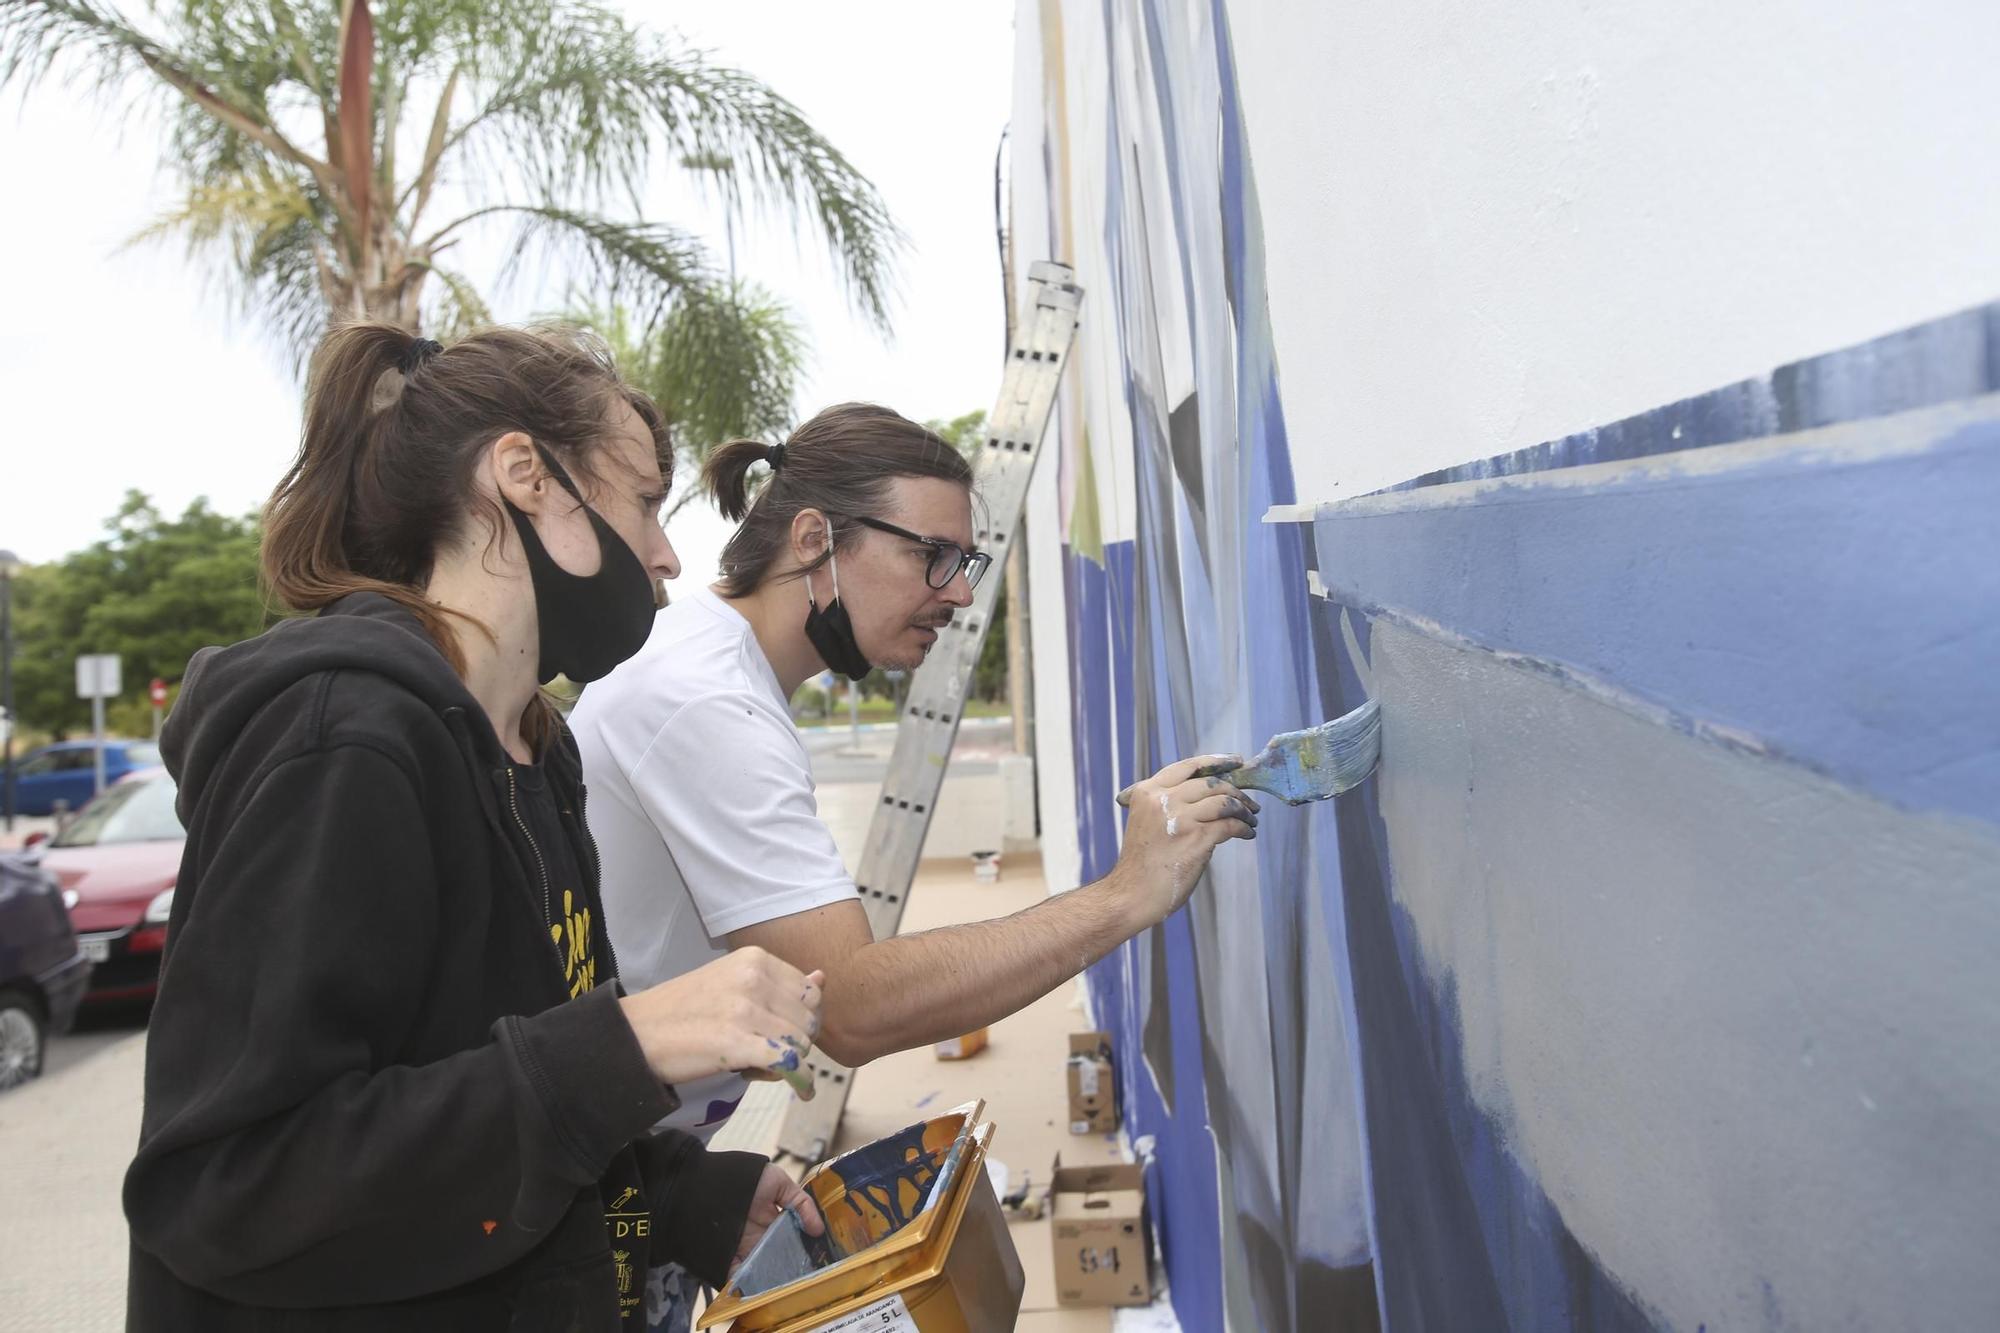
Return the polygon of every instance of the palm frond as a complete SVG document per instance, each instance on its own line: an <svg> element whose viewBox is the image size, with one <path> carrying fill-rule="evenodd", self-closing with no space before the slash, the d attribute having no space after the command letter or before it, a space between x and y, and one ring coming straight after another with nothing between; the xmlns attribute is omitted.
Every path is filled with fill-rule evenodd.
<svg viewBox="0 0 2000 1333"><path fill-rule="evenodd" d="M425 268L438 279L443 293L434 303L425 324L426 331L448 338L461 337L479 327L493 323L493 316L484 299L467 276L462 273L427 263Z"/></svg>
<svg viewBox="0 0 2000 1333"><path fill-rule="evenodd" d="M329 186L334 182L328 165L290 142L275 123L266 98L283 64L270 58L268 36L252 36L230 17L237 12L234 6L183 5L179 35L190 40L173 46L151 37L111 8L84 0L13 0L0 9L0 88L16 83L30 89L47 75L59 56L77 59L79 73L102 91L127 88L142 70L192 108L212 119L221 130L242 137L266 152L314 172Z"/></svg>
<svg viewBox="0 0 2000 1333"><path fill-rule="evenodd" d="M698 457L731 438L779 436L793 424L796 387L807 357L806 338L789 308L769 293L747 285L704 288L684 295L652 334L645 387L666 408L682 441Z"/></svg>
<svg viewBox="0 0 2000 1333"><path fill-rule="evenodd" d="M213 254L216 277L236 309L269 327L297 364L325 327L327 303L323 280L328 219L312 193L290 177L272 173L194 186L180 204L158 217L127 241L127 245L162 242L179 236L191 255Z"/></svg>
<svg viewBox="0 0 2000 1333"><path fill-rule="evenodd" d="M793 422L797 381L808 357L805 335L784 303L760 288L720 285L683 293L667 316L650 330L640 328L628 309L620 306L574 309L563 317L602 336L626 379L655 399L671 425L677 458L675 496L670 515L703 492L696 482L700 465L717 445L739 437L771 438L782 435Z"/></svg>
<svg viewBox="0 0 2000 1333"><path fill-rule="evenodd" d="M30 90L50 76L165 106L168 142L162 160L184 188L184 203L146 229L140 240L176 235L222 261L217 270L245 306L269 300L268 321L295 351L323 327L329 309L362 310L414 322L428 275L441 279L433 314L448 322L487 318L486 304L467 276L436 268L437 253L459 228L505 213L523 224L501 279L520 271L530 251L579 265L590 298L625 302L682 370L715 381L678 410L687 431L704 435L757 429L787 411L801 345L787 316L765 294L721 288L698 241L674 228L613 220L636 214L645 178L661 152L718 186L730 211L779 207L823 236L858 308L885 326L900 236L875 189L789 103L754 78L634 27L603 0L373 0L372 180L347 179L336 118L342 6L318 0L0 0L0 87ZM488 204L423 239L416 224L447 172ZM397 180L395 142L401 122L429 132L410 178ZM356 200L373 196L372 217L357 215Z"/></svg>
<svg viewBox="0 0 2000 1333"><path fill-rule="evenodd" d="M815 221L860 308L886 328L895 265L905 242L876 189L786 100L744 72L710 64L704 55L637 32L600 5L571 0L501 0L510 21L523 25L501 49L468 56L477 109L452 132L446 148L487 149L495 166L511 164L536 182L562 184L554 199L566 206L595 207L618 193L636 197L645 182L651 144L664 145L671 160L703 163L733 209L745 202L806 214Z"/></svg>
<svg viewBox="0 0 2000 1333"><path fill-rule="evenodd" d="M624 222L550 204L489 206L448 225L419 249L430 253L443 237L483 217L512 215L522 222L501 274L503 283L514 279L530 256L563 261L585 275L576 285L592 299L630 305L649 325L663 318L679 295L711 285L714 280L705 250L693 236L665 225Z"/></svg>
<svg viewBox="0 0 2000 1333"><path fill-rule="evenodd" d="M49 74L59 55L77 58L78 72L102 90L122 86L128 76L142 68L145 53L159 51L158 44L110 9L82 0L55 0L49 3L10 3L0 8L0 88L17 83L30 90Z"/></svg>
<svg viewBox="0 0 2000 1333"><path fill-rule="evenodd" d="M785 99L748 74L685 57L659 60L650 74L649 87L670 146L683 157L709 163L723 158L733 163L733 177L749 200L805 212L815 219L831 253L840 264L853 301L886 331L896 262L907 243L873 185Z"/></svg>

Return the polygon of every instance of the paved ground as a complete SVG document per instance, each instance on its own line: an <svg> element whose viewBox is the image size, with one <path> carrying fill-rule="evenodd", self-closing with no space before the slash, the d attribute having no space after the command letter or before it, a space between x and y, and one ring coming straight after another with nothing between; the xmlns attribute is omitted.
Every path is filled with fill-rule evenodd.
<svg viewBox="0 0 2000 1333"><path fill-rule="evenodd" d="M118 1188L139 1132L144 1052L144 1032L129 1030L86 1034L63 1052L79 1056L33 1083L0 1096L0 1266L0 1331L75 1330L82 1333L123 1329L127 1241Z"/></svg>
<svg viewBox="0 0 2000 1333"><path fill-rule="evenodd" d="M91 1059L117 1043L143 1033L151 1006L127 1006L103 1013L88 1013L80 1017L72 1032L52 1038L45 1056L44 1079Z"/></svg>

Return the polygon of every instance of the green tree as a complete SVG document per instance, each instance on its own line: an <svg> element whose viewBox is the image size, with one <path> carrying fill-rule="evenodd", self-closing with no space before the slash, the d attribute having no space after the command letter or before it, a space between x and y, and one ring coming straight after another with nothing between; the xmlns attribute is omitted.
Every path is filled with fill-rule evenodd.
<svg viewBox="0 0 2000 1333"><path fill-rule="evenodd" d="M302 355L332 317L367 316L448 333L489 318L485 286L457 264L455 250L485 227L514 228L500 280L538 258L575 262L588 298L625 304L648 330L667 322L729 334L677 350L714 368L757 333L734 328L766 308L715 275L703 245L685 229L626 217L661 153L718 191L731 218L748 209L783 211L824 238L859 309L883 327L894 260L903 242L875 189L791 104L754 78L633 27L597 0L174 0L131 15L104 0L6 0L0 7L0 87L32 88L55 69L90 80L108 105L161 101L170 127L161 158L181 197L142 237L177 237L214 259L236 301Z"/></svg>
<svg viewBox="0 0 2000 1333"><path fill-rule="evenodd" d="M979 450L984 446L986 414L982 409L950 419L928 419L923 425L959 450L976 469L979 461Z"/></svg>
<svg viewBox="0 0 2000 1333"><path fill-rule="evenodd" d="M16 700L23 727L44 731L80 732L90 724L90 704L75 697L75 657L87 653L119 653L125 693L108 711L114 729L139 732L148 719L147 685L155 677L178 683L193 652L206 645L233 642L259 633L271 622L259 584L258 531L254 520L219 514L197 499L177 520L163 517L145 495L130 491L100 540L64 559L25 570L16 581Z"/></svg>
<svg viewBox="0 0 2000 1333"><path fill-rule="evenodd" d="M676 454L675 497L663 518L670 518L704 490L698 484L699 467L713 448L733 438L781 437L791 426L797 381L806 355L805 339L782 301L751 284L737 284L728 294L729 311L719 318L714 304L679 305L652 329L642 329L627 309L578 310L567 317L604 337L625 376L659 402L672 426Z"/></svg>

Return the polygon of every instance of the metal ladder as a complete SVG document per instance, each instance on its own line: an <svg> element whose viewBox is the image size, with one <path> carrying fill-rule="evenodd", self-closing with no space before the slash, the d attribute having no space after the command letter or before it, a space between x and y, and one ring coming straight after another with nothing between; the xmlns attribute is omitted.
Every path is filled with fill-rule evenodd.
<svg viewBox="0 0 2000 1333"><path fill-rule="evenodd" d="M857 871L856 884L875 938L884 940L897 932L942 784L967 694L984 644L1047 425L1078 322L1082 294L1067 266L1045 260L1031 265L1029 277L1035 288L1031 316L1012 341L997 405L991 415L978 473L985 514L975 524L975 543L994 554L992 572L975 590L973 604L953 621L910 681L893 753ZM815 1051L807 1061L816 1072L816 1097L810 1102L790 1100L779 1138L780 1150L813 1164L831 1149L851 1086L851 1071Z"/></svg>

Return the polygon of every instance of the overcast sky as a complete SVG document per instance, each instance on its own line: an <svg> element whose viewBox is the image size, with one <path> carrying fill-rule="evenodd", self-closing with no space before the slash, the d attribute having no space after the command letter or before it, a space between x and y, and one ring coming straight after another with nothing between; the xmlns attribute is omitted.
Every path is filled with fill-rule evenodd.
<svg viewBox="0 0 2000 1333"><path fill-rule="evenodd" d="M0 163L13 187L1 220L6 321L0 328L0 546L38 562L91 543L127 488L140 488L173 513L198 495L231 512L260 505L296 447L299 387L283 353L233 312L210 278L174 244L126 248L123 243L173 200L170 183L157 169L161 139L157 122L108 115L83 97L51 82L24 101L11 91L0 105ZM913 245L901 269L894 338L886 342L851 313L822 247L777 224L737 236L738 270L788 299L808 329L814 357L798 403L801 416L836 400L878 400L920 420L989 408L1000 376L1002 309L993 227L993 161L1009 108L1012 6L1004 1L830 5L768 0L764 3L627 4L635 19L670 27L718 60L753 73L790 100L878 186ZM685 510L671 532L686 565L685 581L709 579L726 526L704 503ZM724 251L720 221L681 182L662 175L646 201L651 217L711 233L719 265ZM550 306L537 290L518 290L495 303L500 319L524 319Z"/></svg>

